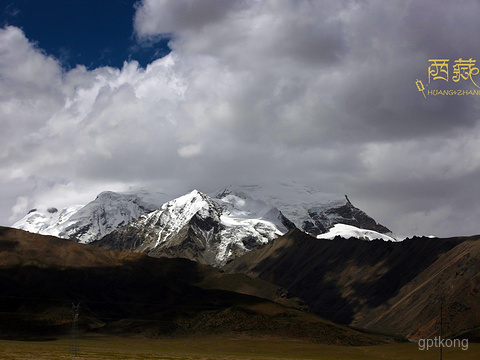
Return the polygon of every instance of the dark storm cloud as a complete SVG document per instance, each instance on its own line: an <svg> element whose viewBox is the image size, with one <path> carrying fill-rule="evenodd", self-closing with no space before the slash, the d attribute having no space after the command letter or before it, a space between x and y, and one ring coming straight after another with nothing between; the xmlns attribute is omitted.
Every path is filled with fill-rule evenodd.
<svg viewBox="0 0 480 360"><path fill-rule="evenodd" d="M478 39L475 35L480 31L480 23L477 21L480 10L480 3L476 1L463 0L458 2L442 1L423 1L411 2L408 7L404 18L399 29L409 40L408 47L414 51L422 52L430 57L442 57L449 58L477 56L471 52L478 53Z"/></svg>
<svg viewBox="0 0 480 360"><path fill-rule="evenodd" d="M195 1L181 0L174 1L162 0L144 1L137 7L137 11L135 17L135 26L138 36L143 37L154 36L166 33L173 33L184 30L190 30L197 31L207 25L220 21L230 13L230 11L244 7L245 2L236 0L199 0Z"/></svg>
<svg viewBox="0 0 480 360"><path fill-rule="evenodd" d="M104 67L88 70L83 66L67 71L28 41L19 28L0 29L0 77L2 132L0 181L18 191L14 202L11 198L12 221L34 202L92 200L100 190L120 190L128 185L148 186L176 195L194 188L209 192L231 183L254 183L292 178L330 193L348 193L353 202L396 232L406 234L414 232L446 234L472 232L476 228L471 215L480 212L468 199L477 188L480 166L478 104L477 96L423 96L414 85L417 78L428 84L429 58L479 58L480 41L470 35L478 33L480 9L476 2L310 1L161 1L145 0L137 5L134 28L140 43L171 35L171 54L141 69L135 62L127 62L122 69ZM466 81L445 83L431 82L429 89L450 86L468 90L474 86ZM32 175L42 187L30 185Z"/></svg>

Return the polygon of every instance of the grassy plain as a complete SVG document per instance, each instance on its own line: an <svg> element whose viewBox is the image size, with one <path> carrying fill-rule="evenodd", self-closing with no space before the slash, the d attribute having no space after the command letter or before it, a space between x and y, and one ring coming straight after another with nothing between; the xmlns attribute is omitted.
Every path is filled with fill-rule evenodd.
<svg viewBox="0 0 480 360"><path fill-rule="evenodd" d="M416 343L399 343L386 345L357 347L343 346L333 346L296 341L287 341L279 339L265 338L256 339L239 337L234 338L205 337L178 339L155 339L116 337L93 335L81 337L78 343L78 355L72 355L70 338L59 338L54 340L18 341L12 341L0 340L0 359L61 360L59 359L116 360L159 359L173 360L184 359L211 360L226 359L230 360L265 359L314 359L331 360L335 359L346 360L415 359L426 360L439 358L439 349L431 349L427 351L420 351ZM443 360L454 359L471 360L480 358L480 344L470 344L468 350L457 348L443 349Z"/></svg>

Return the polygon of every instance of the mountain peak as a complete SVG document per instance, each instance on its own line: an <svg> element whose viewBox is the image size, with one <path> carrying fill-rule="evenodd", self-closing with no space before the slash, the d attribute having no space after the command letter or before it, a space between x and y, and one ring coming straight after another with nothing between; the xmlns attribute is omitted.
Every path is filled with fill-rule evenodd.
<svg viewBox="0 0 480 360"><path fill-rule="evenodd" d="M99 194L97 195L96 200L98 199L107 198L116 197L118 194L112 191L110 191L106 190L108 191L103 191Z"/></svg>
<svg viewBox="0 0 480 360"><path fill-rule="evenodd" d="M193 190L186 194L174 200L180 201L178 200L183 199L186 201L190 200L191 201L196 201L199 199L204 200L206 201L210 199L210 197L203 193L197 190L198 189L193 189Z"/></svg>
<svg viewBox="0 0 480 360"><path fill-rule="evenodd" d="M311 234L316 235L325 233L336 224L341 223L382 233L390 233L389 229L379 224L364 212L353 205L347 195L322 192L311 186L303 185L293 182L277 182L261 185L251 185L229 186L217 192L214 197L222 199L230 195L234 195L244 199L249 198L261 201L280 210L285 217L291 221L300 229Z"/></svg>
<svg viewBox="0 0 480 360"><path fill-rule="evenodd" d="M143 216L129 226L117 230L95 243L99 246L141 252L160 257L183 257L203 263L216 266L221 266L231 259L241 255L259 245L267 243L286 232L288 228L285 224L289 223L277 209L262 202L253 199L241 198L232 194L226 195L220 199L215 199L197 190L192 191L166 203L161 208L149 214Z"/></svg>
<svg viewBox="0 0 480 360"><path fill-rule="evenodd" d="M12 226L16 228L38 233L72 239L83 243L87 243L99 239L108 233L119 227L130 223L141 215L146 214L158 208L164 201L161 193L142 192L138 194L134 193L118 193L111 191L103 191L95 199L84 206L80 205L68 207L58 210L53 207L38 207L35 212L31 212Z"/></svg>
<svg viewBox="0 0 480 360"><path fill-rule="evenodd" d="M196 214L203 211L204 212L211 208L215 208L215 205L210 197L195 189L190 192L184 195L170 201L162 205L162 207L156 211L157 213L163 211L169 210L172 214L172 215L180 217L181 220L187 221Z"/></svg>
<svg viewBox="0 0 480 360"><path fill-rule="evenodd" d="M353 205L350 201L347 195L345 195L345 196L347 203L348 204L353 206Z"/></svg>

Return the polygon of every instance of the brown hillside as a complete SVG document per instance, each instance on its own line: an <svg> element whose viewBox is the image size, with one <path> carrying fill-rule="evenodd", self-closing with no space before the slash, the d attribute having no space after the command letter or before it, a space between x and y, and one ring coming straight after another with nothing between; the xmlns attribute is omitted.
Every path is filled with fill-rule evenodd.
<svg viewBox="0 0 480 360"><path fill-rule="evenodd" d="M400 290L398 294L383 305L367 313L356 322L362 326L388 329L398 329L412 338L426 338L438 335L439 329L441 303L443 303L443 333L447 336L454 336L479 327L480 320L480 243L479 237L474 237L463 242L439 257L439 259Z"/></svg>
<svg viewBox="0 0 480 360"><path fill-rule="evenodd" d="M478 297L479 281L477 274L479 262L480 237L439 239L421 238L408 239L399 243L351 239L319 240L299 231L294 231L233 261L223 268L228 272L238 272L266 280L286 288L291 295L301 297L315 313L336 322L385 331L395 332L414 337L437 334L439 330L438 317L440 309L439 300L444 298L444 309L449 322L448 335L456 335L464 330L480 326Z"/></svg>
<svg viewBox="0 0 480 360"><path fill-rule="evenodd" d="M4 268L18 266L28 266L68 268L110 266L120 266L127 260L133 261L142 258L142 254L116 252L105 250L50 236L41 235L6 227L0 227L0 266Z"/></svg>
<svg viewBox="0 0 480 360"><path fill-rule="evenodd" d="M72 303L81 305L79 324L81 331L92 331L125 335L139 335L151 337L240 334L250 336L269 336L318 342L330 344L359 345L377 344L399 340L393 337L359 331L332 323L317 316L261 298L223 289L228 288L249 292L262 291L269 296L280 288L242 276L221 274L218 270L183 259L155 259L145 255L115 252L56 238L32 234L20 230L0 228L0 308L0 338L26 338L69 334L72 326Z"/></svg>

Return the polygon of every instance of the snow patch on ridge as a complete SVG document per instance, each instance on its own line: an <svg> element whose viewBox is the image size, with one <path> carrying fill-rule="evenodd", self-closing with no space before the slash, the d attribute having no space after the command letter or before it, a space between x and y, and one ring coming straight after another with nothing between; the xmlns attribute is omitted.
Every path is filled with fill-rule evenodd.
<svg viewBox="0 0 480 360"><path fill-rule="evenodd" d="M328 239L333 240L337 236L348 239L351 238L356 238L369 241L378 239L379 240L398 242L395 238L389 236L375 231L362 229L358 228L354 226L343 224L335 224L327 233L321 234L317 236L317 239Z"/></svg>

